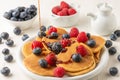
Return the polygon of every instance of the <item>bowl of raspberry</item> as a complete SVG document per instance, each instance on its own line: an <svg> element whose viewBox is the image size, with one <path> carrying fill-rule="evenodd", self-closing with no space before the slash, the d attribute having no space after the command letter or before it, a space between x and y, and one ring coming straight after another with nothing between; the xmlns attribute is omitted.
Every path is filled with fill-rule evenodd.
<svg viewBox="0 0 120 80"><path fill-rule="evenodd" d="M53 25L61 27L68 27L75 26L79 20L79 10L80 6L79 5L75 5L73 4L69 5L67 2L63 1L61 1L60 5L54 6L51 11L52 16L51 17L52 21L51 19L52 26Z"/></svg>
<svg viewBox="0 0 120 80"><path fill-rule="evenodd" d="M28 7L20 6L14 9L12 9L8 11L6 11L3 15L3 19L7 22L11 24L12 26L21 28L23 30L30 28L32 25L32 24L36 18L37 13L37 9L35 5L31 5Z"/></svg>

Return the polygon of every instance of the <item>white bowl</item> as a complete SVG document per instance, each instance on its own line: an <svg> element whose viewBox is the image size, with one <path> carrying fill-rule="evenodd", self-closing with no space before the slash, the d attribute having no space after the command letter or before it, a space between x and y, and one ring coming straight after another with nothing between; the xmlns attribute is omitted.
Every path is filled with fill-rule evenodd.
<svg viewBox="0 0 120 80"><path fill-rule="evenodd" d="M28 28L32 27L32 25L37 16L37 15L32 18L32 19L24 21L14 21L7 19L3 17L4 20L9 23L14 27L18 27L22 30L28 29Z"/></svg>
<svg viewBox="0 0 120 80"><path fill-rule="evenodd" d="M75 14L68 16L61 16L55 15L55 14L51 12L51 19L50 20L52 25L60 27L68 27L75 26L79 21L79 16L80 12L79 14L80 8L80 6L79 5L71 4L71 5L77 12Z"/></svg>
<svg viewBox="0 0 120 80"><path fill-rule="evenodd" d="M71 77L66 76L62 78L52 77L42 76L35 74L31 72L24 66L23 61L24 58L22 54L21 49L23 45L24 44L22 44L19 49L17 54L16 55L17 62L19 66L24 72L25 73L30 77L34 79L35 80L89 80L87 79L91 80L89 79L92 78L101 72L107 64L109 57L109 55L106 49L104 51L101 57L101 59L99 63L94 70L91 71L85 74L77 76ZM36 38L34 37L32 38L31 38L24 42L30 41Z"/></svg>

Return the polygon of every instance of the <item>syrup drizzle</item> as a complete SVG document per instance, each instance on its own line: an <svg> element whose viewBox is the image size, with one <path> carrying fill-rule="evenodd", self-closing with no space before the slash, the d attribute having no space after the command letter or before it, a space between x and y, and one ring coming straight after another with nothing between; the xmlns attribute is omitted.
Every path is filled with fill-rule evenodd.
<svg viewBox="0 0 120 80"><path fill-rule="evenodd" d="M41 30L41 25L42 27L41 20L41 16L40 12L41 14L40 9L40 0L38 0L38 14L39 20L40 32Z"/></svg>

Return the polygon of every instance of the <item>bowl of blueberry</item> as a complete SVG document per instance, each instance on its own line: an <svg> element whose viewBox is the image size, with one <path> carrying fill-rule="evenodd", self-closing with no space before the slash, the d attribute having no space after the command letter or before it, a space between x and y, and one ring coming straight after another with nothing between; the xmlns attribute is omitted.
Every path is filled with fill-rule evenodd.
<svg viewBox="0 0 120 80"><path fill-rule="evenodd" d="M37 9L35 5L31 5L28 7L23 7L25 6L18 7L14 9L12 9L8 11L3 14L4 19L15 27L20 27L22 30L30 28L32 25L32 24L36 18L37 13Z"/></svg>

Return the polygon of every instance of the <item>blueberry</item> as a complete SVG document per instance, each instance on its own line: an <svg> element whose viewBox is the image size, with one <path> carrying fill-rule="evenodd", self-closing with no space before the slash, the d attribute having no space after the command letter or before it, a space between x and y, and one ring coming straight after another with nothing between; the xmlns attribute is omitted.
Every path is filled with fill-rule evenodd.
<svg viewBox="0 0 120 80"><path fill-rule="evenodd" d="M52 51L56 53L57 54L61 52L62 50L62 44L61 46L60 42L56 42L52 43L52 48L51 46Z"/></svg>
<svg viewBox="0 0 120 80"><path fill-rule="evenodd" d="M38 34L39 37L41 38L47 35L46 34L46 33L42 31L39 31Z"/></svg>
<svg viewBox="0 0 120 80"><path fill-rule="evenodd" d="M117 51L115 47L110 47L108 50L108 51L110 55L114 55Z"/></svg>
<svg viewBox="0 0 120 80"><path fill-rule="evenodd" d="M118 73L118 69L115 67L111 67L109 70L110 75L114 76Z"/></svg>
<svg viewBox="0 0 120 80"><path fill-rule="evenodd" d="M4 48L2 51L3 54L5 55L9 54L10 51L8 50L10 49Z"/></svg>
<svg viewBox="0 0 120 80"><path fill-rule="evenodd" d="M89 33L87 33L88 40L89 39L91 38L91 34Z"/></svg>
<svg viewBox="0 0 120 80"><path fill-rule="evenodd" d="M0 43L2 43L2 38L0 36Z"/></svg>
<svg viewBox="0 0 120 80"><path fill-rule="evenodd" d="M39 55L41 54L42 50L42 49L38 47L33 49L33 53L38 56Z"/></svg>
<svg viewBox="0 0 120 80"><path fill-rule="evenodd" d="M21 12L23 12L25 9L25 7L18 7L14 10Z"/></svg>
<svg viewBox="0 0 120 80"><path fill-rule="evenodd" d="M9 34L6 32L2 32L1 34L1 38L5 39L5 40L9 38Z"/></svg>
<svg viewBox="0 0 120 80"><path fill-rule="evenodd" d="M24 21L24 19L20 19L22 18L18 19L18 21Z"/></svg>
<svg viewBox="0 0 120 80"><path fill-rule="evenodd" d="M15 27L17 28L14 28L13 32L15 33L13 34L20 35L21 33L21 29L19 27Z"/></svg>
<svg viewBox="0 0 120 80"><path fill-rule="evenodd" d="M50 39L57 39L58 37L58 33L54 32L52 32L50 36L47 37Z"/></svg>
<svg viewBox="0 0 120 80"><path fill-rule="evenodd" d="M117 30L113 33L118 37L120 37L120 30Z"/></svg>
<svg viewBox="0 0 120 80"><path fill-rule="evenodd" d="M46 31L46 27L45 26L41 26L40 30L41 28L41 31L44 31L42 32Z"/></svg>
<svg viewBox="0 0 120 80"><path fill-rule="evenodd" d="M87 45L91 47L95 47L96 43L95 40L88 40L87 43Z"/></svg>
<svg viewBox="0 0 120 80"><path fill-rule="evenodd" d="M77 53L72 55L72 60L76 62L80 62L82 59L81 55Z"/></svg>
<svg viewBox="0 0 120 80"><path fill-rule="evenodd" d="M21 12L20 14L20 18L24 18L23 19L27 16L27 13L25 12Z"/></svg>
<svg viewBox="0 0 120 80"><path fill-rule="evenodd" d="M30 8L35 10L36 12L37 9L35 5L30 5Z"/></svg>
<svg viewBox="0 0 120 80"><path fill-rule="evenodd" d="M48 64L46 60L45 59L41 59L40 61L39 59L39 64L42 68L46 68Z"/></svg>
<svg viewBox="0 0 120 80"><path fill-rule="evenodd" d="M107 49L108 48L111 47L113 43L111 42L113 41L107 40L106 41L105 45Z"/></svg>
<svg viewBox="0 0 120 80"><path fill-rule="evenodd" d="M1 71L1 74L5 76L9 76L10 73L10 69L7 67L3 67Z"/></svg>
<svg viewBox="0 0 120 80"><path fill-rule="evenodd" d="M5 55L4 60L7 62L12 62L13 58L13 56L9 54L10 55Z"/></svg>
<svg viewBox="0 0 120 80"><path fill-rule="evenodd" d="M110 39L114 41L117 40L117 36L115 34L111 34L110 37Z"/></svg>
<svg viewBox="0 0 120 80"><path fill-rule="evenodd" d="M18 10L14 10L16 11L12 12L12 16L17 18L19 16L20 12Z"/></svg>
<svg viewBox="0 0 120 80"><path fill-rule="evenodd" d="M5 43L6 45L10 47L14 45L14 41L10 39L8 39Z"/></svg>
<svg viewBox="0 0 120 80"><path fill-rule="evenodd" d="M70 37L70 35L68 34L63 34L62 36L63 40L64 38L69 39Z"/></svg>
<svg viewBox="0 0 120 80"><path fill-rule="evenodd" d="M119 62L120 60L120 53L117 58L118 60Z"/></svg>
<svg viewBox="0 0 120 80"><path fill-rule="evenodd" d="M5 12L3 16L4 17L8 19L10 19L12 15L12 14L8 12Z"/></svg>
<svg viewBox="0 0 120 80"><path fill-rule="evenodd" d="M28 13L26 17L28 20L32 18L33 17L29 14Z"/></svg>
<svg viewBox="0 0 120 80"><path fill-rule="evenodd" d="M26 34L25 33L22 37L23 42L24 41L30 37Z"/></svg>
<svg viewBox="0 0 120 80"><path fill-rule="evenodd" d="M46 43L48 48L51 50L52 50L52 45L54 44L47 42L49 43Z"/></svg>
<svg viewBox="0 0 120 80"><path fill-rule="evenodd" d="M14 21L18 21L19 20L15 17L11 17L10 20Z"/></svg>

